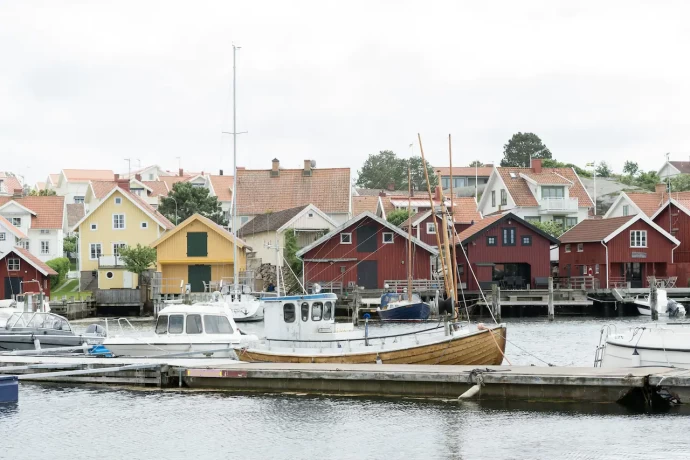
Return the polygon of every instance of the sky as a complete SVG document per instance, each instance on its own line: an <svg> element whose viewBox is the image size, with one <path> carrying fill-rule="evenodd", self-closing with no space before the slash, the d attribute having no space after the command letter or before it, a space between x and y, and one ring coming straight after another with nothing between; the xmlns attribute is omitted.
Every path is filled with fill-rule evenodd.
<svg viewBox="0 0 690 460"><path fill-rule="evenodd" d="M122 172L155 163L172 170L232 172L232 137L222 132L232 131L232 44L237 44L237 130L248 132L237 137L238 166L268 169L274 157L285 167L301 167L304 159L315 159L317 167L352 167L354 173L369 155L388 148L401 156L419 155L418 132L427 158L435 167L448 165L448 134L452 135L453 165L467 165L473 160L499 163L505 144L515 132L536 132L558 160L578 164L606 160L618 172L626 159L638 162L643 170L658 170L669 151L673 160L690 160L690 61L688 57L690 3L679 1L373 1L109 1L0 1L0 170L13 171L32 184L64 168L102 168Z"/></svg>

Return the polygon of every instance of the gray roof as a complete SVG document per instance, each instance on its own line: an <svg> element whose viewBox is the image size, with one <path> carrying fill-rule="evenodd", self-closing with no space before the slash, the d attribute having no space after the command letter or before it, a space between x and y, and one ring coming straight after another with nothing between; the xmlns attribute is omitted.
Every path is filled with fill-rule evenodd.
<svg viewBox="0 0 690 460"><path fill-rule="evenodd" d="M84 204L80 203L73 204L65 204L66 208L68 224L68 228L72 228L85 216L85 211Z"/></svg>
<svg viewBox="0 0 690 460"><path fill-rule="evenodd" d="M398 190L376 189L360 188L356 188L357 193L361 196L379 196L380 192L385 192L386 196L408 196L408 190Z"/></svg>
<svg viewBox="0 0 690 460"><path fill-rule="evenodd" d="M304 205L280 211L265 213L257 216L238 230L238 237L242 238L251 235L265 232L276 231L307 207L309 205Z"/></svg>

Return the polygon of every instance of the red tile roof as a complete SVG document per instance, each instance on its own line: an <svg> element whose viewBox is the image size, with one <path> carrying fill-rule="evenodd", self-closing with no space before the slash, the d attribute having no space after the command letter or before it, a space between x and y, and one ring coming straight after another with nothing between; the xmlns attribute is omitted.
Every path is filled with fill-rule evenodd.
<svg viewBox="0 0 690 460"><path fill-rule="evenodd" d="M68 181L86 182L91 181L110 181L114 179L114 174L112 170L99 170L77 169L63 169L62 171Z"/></svg>
<svg viewBox="0 0 690 460"><path fill-rule="evenodd" d="M72 228L84 217L85 213L85 209L84 204L80 203L74 204L66 204L67 218L68 224L68 228Z"/></svg>
<svg viewBox="0 0 690 460"><path fill-rule="evenodd" d="M631 201L645 214L650 217L663 205L666 203L668 197L666 193L648 192L650 193L630 193L626 192L626 194ZM690 200L690 191L686 192L672 192L671 197L676 200Z"/></svg>
<svg viewBox="0 0 690 460"><path fill-rule="evenodd" d="M232 199L232 190L234 177L230 176L210 175L209 179L214 192L219 200L217 201L221 201L230 202Z"/></svg>
<svg viewBox="0 0 690 460"><path fill-rule="evenodd" d="M56 186L59 180L60 174L49 174L49 179L51 184Z"/></svg>
<svg viewBox="0 0 690 460"><path fill-rule="evenodd" d="M307 204L313 204L322 211L326 213L350 213L350 168L332 168L330 169L312 169L312 176L303 176L303 169L281 169L277 177L271 177L271 170L237 170L237 201L238 215L251 215L262 214L268 211L277 211Z"/></svg>
<svg viewBox="0 0 690 460"><path fill-rule="evenodd" d="M170 190L167 185L165 181L142 181L142 185L143 184L148 187L152 190L151 195L154 196L167 196Z"/></svg>
<svg viewBox="0 0 690 460"><path fill-rule="evenodd" d="M15 247L11 250L21 255L29 263L36 268L43 272L47 275L57 275L58 273L42 261L33 255L27 250L20 247Z"/></svg>
<svg viewBox="0 0 690 460"><path fill-rule="evenodd" d="M115 188L119 185L116 181L92 181L90 182L93 192L96 199L100 200L102 199Z"/></svg>
<svg viewBox="0 0 690 460"><path fill-rule="evenodd" d="M11 195L15 189L21 189L23 188L19 180L13 175L4 172L0 172L0 181L2 181L4 186L5 192Z"/></svg>
<svg viewBox="0 0 690 460"><path fill-rule="evenodd" d="M11 224L11 222L9 221L4 217L0 215L0 224L2 224L7 230L11 232L17 237L21 239L25 239L28 238L20 229Z"/></svg>
<svg viewBox="0 0 690 460"><path fill-rule="evenodd" d="M541 173L537 174L532 172L526 172L520 173L524 176L537 183L541 185L573 185L573 181L569 180L563 176L557 173L552 171L546 170Z"/></svg>
<svg viewBox="0 0 690 460"><path fill-rule="evenodd" d="M46 189L46 183L44 182L37 182L36 185L36 190L41 191Z"/></svg>
<svg viewBox="0 0 690 460"><path fill-rule="evenodd" d="M474 176L483 177L489 177L494 169L493 166L488 166L476 167L467 167L453 167L453 176ZM443 176L450 176L450 167L437 167L433 169L440 175Z"/></svg>
<svg viewBox="0 0 690 460"><path fill-rule="evenodd" d="M28 196L15 199L11 197L0 197L0 207L11 201L14 201L37 214L31 218L31 229L60 229L63 227L64 209L64 197L56 196Z"/></svg>
<svg viewBox="0 0 690 460"><path fill-rule="evenodd" d="M582 221L567 231L559 238L562 243L597 242L603 240L609 235L625 224L631 219L637 216L625 216L605 219L587 219Z"/></svg>
<svg viewBox="0 0 690 460"><path fill-rule="evenodd" d="M367 211L371 212L375 214L378 204L378 195L374 196L353 196L352 198L353 216L357 216L363 212Z"/></svg>
<svg viewBox="0 0 690 460"><path fill-rule="evenodd" d="M184 175L186 176L162 176L161 175L160 180L166 183L166 185L170 191L173 189L173 185L178 182L185 182L192 178L192 176L188 176Z"/></svg>
<svg viewBox="0 0 690 460"><path fill-rule="evenodd" d="M540 183L553 183L545 181L557 180L564 184L573 184L569 189L569 194L571 198L578 198L578 203L579 207L593 207L593 203L576 174L571 168L543 168L540 174L534 173L531 168L504 167L499 167L497 170L506 186L508 192L519 207L527 207L538 206L538 201L532 193L526 180L520 176L521 173L527 175L532 179ZM511 172L515 176L511 178Z"/></svg>
<svg viewBox="0 0 690 460"><path fill-rule="evenodd" d="M483 219L478 221L473 225L464 230L458 234L458 241L463 241L479 232L483 230L495 222L503 218L503 215L500 214L489 217Z"/></svg>
<svg viewBox="0 0 690 460"><path fill-rule="evenodd" d="M452 199L454 204L453 211L454 223L468 223L480 221L483 218L477 209L477 203L474 197L461 197Z"/></svg>

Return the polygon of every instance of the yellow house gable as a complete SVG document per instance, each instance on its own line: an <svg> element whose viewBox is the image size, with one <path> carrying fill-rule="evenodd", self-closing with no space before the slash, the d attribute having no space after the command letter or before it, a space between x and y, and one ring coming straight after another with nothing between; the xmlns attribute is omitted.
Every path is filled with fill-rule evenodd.
<svg viewBox="0 0 690 460"><path fill-rule="evenodd" d="M99 255L101 259L101 267L108 266L115 266L119 261L115 258L119 246L149 245L163 234L166 229L121 189L116 188L102 200L97 207L89 212L75 227L79 234L80 271L91 271L99 269Z"/></svg>

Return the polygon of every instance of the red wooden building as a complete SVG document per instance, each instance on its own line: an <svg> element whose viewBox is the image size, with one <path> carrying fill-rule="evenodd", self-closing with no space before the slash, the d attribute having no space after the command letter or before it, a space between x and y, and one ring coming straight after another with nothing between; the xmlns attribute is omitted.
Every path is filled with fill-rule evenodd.
<svg viewBox="0 0 690 460"><path fill-rule="evenodd" d="M408 233L369 212L362 213L298 252L297 256L303 260L304 283L342 282L345 288L358 286L370 289L383 289L385 280L407 280ZM413 279L431 279L431 260L439 253L432 247L413 236L412 255Z"/></svg>
<svg viewBox="0 0 690 460"><path fill-rule="evenodd" d="M652 215L651 219L658 225L670 234L680 241L680 245L673 253L673 265L668 267L668 276L676 276L677 280L676 287L690 287L690 200L680 199L680 193L678 198L674 198L664 204Z"/></svg>
<svg viewBox="0 0 690 460"><path fill-rule="evenodd" d="M0 295L0 299L11 299L14 295L29 292L39 293L39 284L46 296L50 296L50 289L49 276L58 274L39 259L23 248L16 247L6 253L0 258Z"/></svg>
<svg viewBox="0 0 690 460"><path fill-rule="evenodd" d="M457 247L458 268L461 280L468 290L486 289L495 282L504 287L522 289L529 284L532 288L550 276L550 248L559 244L557 239L511 213L485 217L461 232L458 237L467 256ZM477 278L478 285L467 266L468 260Z"/></svg>
<svg viewBox="0 0 690 460"><path fill-rule="evenodd" d="M460 197L453 200L453 207L451 211L456 232L460 233L482 219L481 215L477 210L477 203L474 197ZM425 243L433 247L437 247L437 239L436 230L431 210L424 211L413 215L407 220L403 222L400 227L407 232L411 221L412 229L412 235L415 236ZM437 206L436 225L440 226L442 218ZM437 186L437 194L441 193Z"/></svg>
<svg viewBox="0 0 690 460"><path fill-rule="evenodd" d="M648 287L647 277L653 275L659 277L667 277L674 258L674 250L680 245L679 241L642 213L636 215L602 219L586 219L570 229L560 237L561 243L559 250L559 274L564 277L589 275L590 269L593 277L599 280L600 286L604 288L621 282L630 282L632 287Z"/></svg>

